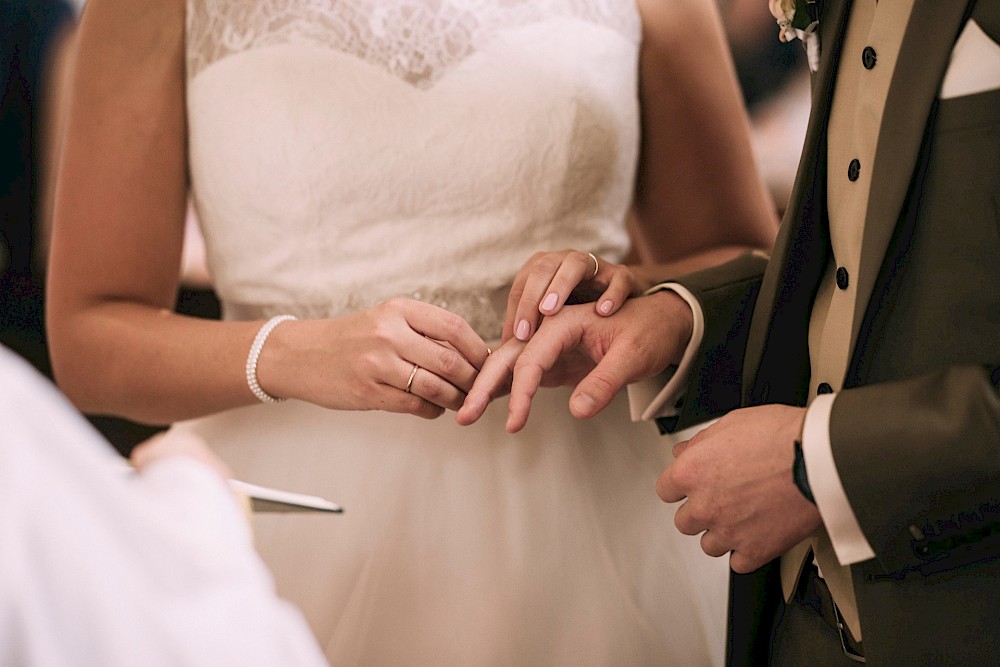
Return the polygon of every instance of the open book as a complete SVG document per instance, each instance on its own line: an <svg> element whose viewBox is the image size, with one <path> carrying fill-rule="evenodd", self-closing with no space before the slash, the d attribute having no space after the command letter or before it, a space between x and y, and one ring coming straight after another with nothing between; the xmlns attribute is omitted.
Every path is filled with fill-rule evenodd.
<svg viewBox="0 0 1000 667"><path fill-rule="evenodd" d="M311 511L338 513L344 512L342 507L326 499L320 497L260 486L238 480L232 479L228 482L235 491L248 497L251 502L251 507L254 512L288 512Z"/></svg>

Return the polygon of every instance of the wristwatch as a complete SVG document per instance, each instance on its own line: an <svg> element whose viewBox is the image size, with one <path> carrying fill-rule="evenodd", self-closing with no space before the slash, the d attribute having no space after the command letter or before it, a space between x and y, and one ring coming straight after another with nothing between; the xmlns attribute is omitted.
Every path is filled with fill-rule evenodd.
<svg viewBox="0 0 1000 667"><path fill-rule="evenodd" d="M807 500L815 505L815 500L810 487L806 470L802 445L799 440L794 440L794 460L792 470L792 475L794 483L797 488Z"/></svg>

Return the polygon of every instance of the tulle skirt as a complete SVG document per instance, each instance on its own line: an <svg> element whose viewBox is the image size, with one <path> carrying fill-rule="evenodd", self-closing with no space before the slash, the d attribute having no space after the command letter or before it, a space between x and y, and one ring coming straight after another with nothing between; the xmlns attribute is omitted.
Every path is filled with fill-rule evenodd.
<svg viewBox="0 0 1000 667"><path fill-rule="evenodd" d="M274 574L279 594L301 607L332 665L698 665L722 664L728 562L703 555L697 538L680 535L672 523L675 508L658 500L654 481L670 459L671 442L658 434L653 424L630 422L624 395L594 419L580 421L568 414L568 389L543 389L537 395L527 427L517 435L505 434L506 400L496 401L476 425L460 428L450 412L434 421L387 413L330 411L297 401L243 408L175 426L200 432L243 480L328 498L345 506L344 514L257 514L254 518L257 547Z"/></svg>

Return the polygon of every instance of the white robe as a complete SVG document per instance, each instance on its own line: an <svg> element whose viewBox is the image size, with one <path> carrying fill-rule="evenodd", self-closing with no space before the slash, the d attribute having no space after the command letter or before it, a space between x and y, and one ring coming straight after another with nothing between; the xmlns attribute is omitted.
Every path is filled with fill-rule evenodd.
<svg viewBox="0 0 1000 667"><path fill-rule="evenodd" d="M27 364L0 347L0 665L58 667L63 665L126 666L308 666L325 664L298 611L275 596L271 578L252 549L252 535L238 503L217 475L191 458L175 457L155 462L141 476L127 472L120 458L59 394Z"/></svg>

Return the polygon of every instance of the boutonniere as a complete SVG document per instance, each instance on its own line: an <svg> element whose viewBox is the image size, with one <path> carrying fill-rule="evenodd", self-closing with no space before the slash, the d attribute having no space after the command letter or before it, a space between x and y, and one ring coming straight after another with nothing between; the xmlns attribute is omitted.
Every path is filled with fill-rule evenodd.
<svg viewBox="0 0 1000 667"><path fill-rule="evenodd" d="M783 42L790 42L798 38L804 45L807 53L807 58L810 70L814 72L818 69L820 50L818 29L818 8L816 0L769 0L769 8L779 27L779 39Z"/></svg>

